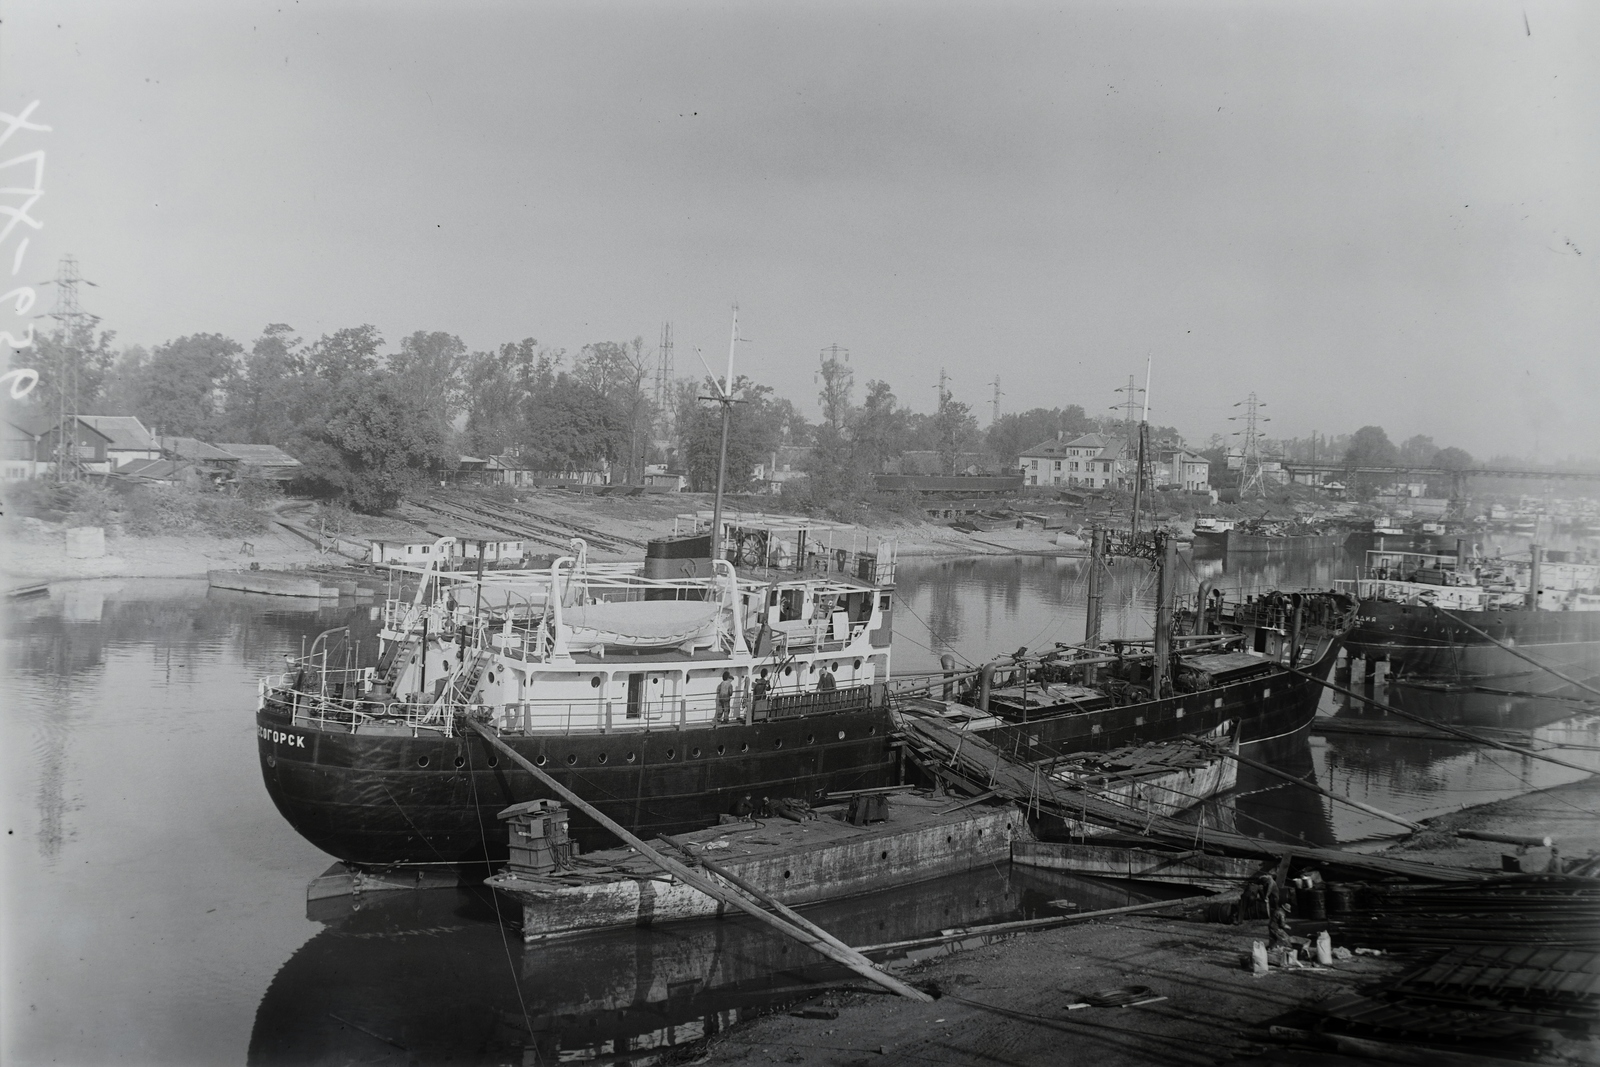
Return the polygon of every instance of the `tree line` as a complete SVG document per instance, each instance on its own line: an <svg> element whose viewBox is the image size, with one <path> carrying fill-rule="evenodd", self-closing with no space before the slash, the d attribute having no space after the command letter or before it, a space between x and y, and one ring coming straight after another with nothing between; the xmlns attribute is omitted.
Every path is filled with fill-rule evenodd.
<svg viewBox="0 0 1600 1067"><path fill-rule="evenodd" d="M649 463L682 469L696 492L715 488L721 421L713 379L677 380L661 403L654 392L655 353L640 339L589 343L573 354L528 338L473 352L453 333L418 330L391 346L371 324L344 328L308 341L285 323L270 324L247 346L214 332L185 335L151 348L114 346L115 335L91 322L38 339L35 362L42 377L30 399L53 413L66 397L83 414L133 414L159 434L280 446L303 462L305 490L369 512L390 507L405 493L458 466L462 455L512 457L524 468L548 472L607 470L613 482L639 484ZM1124 436L1128 424L1072 405L1004 414L984 431L970 407L941 386L934 412L911 411L885 380L868 380L859 399L848 354L826 352L817 367L817 422L769 387L741 374L733 382L727 471L730 492L754 489L757 466L794 456L806 479L790 488L790 503L846 512L871 489L871 476L902 462L909 473L960 473L974 469L1014 469L1021 451L1045 441L1093 432ZM1368 426L1345 438L1319 439L1326 456L1336 448L1350 462L1468 466L1472 457L1418 435L1395 447L1381 428ZM1202 453L1213 460L1214 484L1226 484L1226 450L1216 436ZM1173 427L1153 427L1151 443L1183 444ZM1303 441L1274 442L1284 458L1305 458Z"/></svg>

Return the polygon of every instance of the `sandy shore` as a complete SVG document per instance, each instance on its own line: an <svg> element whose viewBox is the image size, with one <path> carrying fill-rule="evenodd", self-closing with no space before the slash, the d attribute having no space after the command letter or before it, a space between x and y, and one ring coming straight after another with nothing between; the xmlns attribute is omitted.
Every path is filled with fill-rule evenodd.
<svg viewBox="0 0 1600 1067"><path fill-rule="evenodd" d="M904 977L941 995L929 1005L885 995L851 992L822 995L804 1004L839 1013L835 1019L798 1018L783 1009L712 1038L705 1063L844 1065L1002 1064L1024 1067L1090 1062L1098 1067L1143 1064L1287 1063L1270 1040L1265 1026L1296 1007L1346 993L1375 978L1396 974L1408 967L1406 956L1354 957L1321 971L1280 971L1255 979L1241 964L1253 940L1265 940L1265 922L1228 926L1152 916L1128 916L1024 935L906 968ZM1442 816L1422 833L1390 850L1411 859L1494 870L1514 847L1455 838L1456 828L1555 836L1564 857L1580 857L1600 849L1600 777ZM1164 1001L1137 1007L1066 1009L1076 993L1132 985L1147 986ZM1527 870L1542 870L1550 850L1529 849L1523 859Z"/></svg>

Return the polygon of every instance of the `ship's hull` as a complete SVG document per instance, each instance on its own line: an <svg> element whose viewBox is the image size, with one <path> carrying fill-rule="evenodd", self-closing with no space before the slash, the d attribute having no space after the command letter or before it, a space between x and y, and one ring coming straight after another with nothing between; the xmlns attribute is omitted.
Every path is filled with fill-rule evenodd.
<svg viewBox="0 0 1600 1067"><path fill-rule="evenodd" d="M1335 534L1273 536L1247 533L1236 530L1221 531L1194 531L1193 551L1197 555L1258 555L1292 553L1326 552L1343 545L1343 536Z"/></svg>
<svg viewBox="0 0 1600 1067"><path fill-rule="evenodd" d="M984 730L985 739L1015 759L1030 760L1175 740L1185 736L1205 734L1228 723L1237 723L1242 747L1292 735L1308 727L1315 716L1323 687L1309 678L1278 670L1264 676L1167 698L1092 711L1056 711L1044 708L1037 719ZM1339 642L1331 640L1317 660L1305 666L1304 673L1325 681L1337 656Z"/></svg>
<svg viewBox="0 0 1600 1067"><path fill-rule="evenodd" d="M1429 607L1367 598L1360 603L1358 623L1346 642L1352 656L1389 660L1393 672L1407 678L1483 686L1528 694L1566 693L1574 687ZM1600 611L1578 611L1479 610L1450 612L1466 623L1531 656L1537 662L1585 683L1600 679Z"/></svg>
<svg viewBox="0 0 1600 1067"><path fill-rule="evenodd" d="M504 860L506 831L495 815L510 804L551 796L529 773L508 763L477 736L352 734L299 727L270 704L257 715L259 756L267 790L285 819L309 841L341 860L365 867L408 866L444 868ZM627 828L647 838L711 825L748 795L758 804L765 797L815 800L823 793L892 785L889 714L882 708L856 708L760 722L645 731L554 735L501 735L515 750ZM573 812L572 834L586 850L615 842L598 825Z"/></svg>

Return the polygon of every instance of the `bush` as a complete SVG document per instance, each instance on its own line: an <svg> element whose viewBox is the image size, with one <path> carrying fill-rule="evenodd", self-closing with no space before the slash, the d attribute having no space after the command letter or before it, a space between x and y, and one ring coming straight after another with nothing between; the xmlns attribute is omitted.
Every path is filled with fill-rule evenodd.
<svg viewBox="0 0 1600 1067"><path fill-rule="evenodd" d="M152 485L136 487L129 496L124 526L128 533L143 536L197 532L231 535L257 532L267 527L266 516L241 499L216 493L204 492L181 486Z"/></svg>

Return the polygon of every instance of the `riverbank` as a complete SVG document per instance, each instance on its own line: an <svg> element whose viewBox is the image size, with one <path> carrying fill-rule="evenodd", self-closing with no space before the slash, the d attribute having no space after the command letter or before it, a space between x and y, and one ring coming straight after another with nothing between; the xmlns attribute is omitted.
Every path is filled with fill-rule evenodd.
<svg viewBox="0 0 1600 1067"><path fill-rule="evenodd" d="M107 531L106 556L90 559L69 558L65 549L65 524L26 518L8 520L0 534L0 583L13 587L34 582L113 577L203 577L207 570L257 564L266 569L344 563L345 557L321 554L313 544L274 523L270 529L246 535L218 536L196 533L143 536ZM641 542L687 528L696 510L709 510L709 502L690 496L627 498L549 491L531 494L524 504L552 518ZM902 558L1072 554L1054 543L1055 531L1025 530L980 531L974 535L934 523L908 521L860 525L833 532L838 544L848 546L893 539ZM341 547L348 557L364 549L366 535L394 536L402 523L379 517L352 516L352 528L340 532ZM592 546L590 555L597 560L627 560L641 557L639 549L608 550ZM310 504L283 508L284 517L305 523Z"/></svg>
<svg viewBox="0 0 1600 1067"><path fill-rule="evenodd" d="M178 534L143 537L107 535L105 556L84 559L67 556L62 525L26 521L8 522L0 549L0 585L9 588L35 583L97 578L204 578L207 570L246 567L255 562L264 568L286 568L331 562L305 540L279 528L249 535L226 537L197 534Z"/></svg>
<svg viewBox="0 0 1600 1067"><path fill-rule="evenodd" d="M1352 992L1365 983L1405 971L1409 955L1355 956L1321 970L1274 971L1257 979L1243 964L1253 941L1266 939L1264 921L1228 926L1148 915L1110 919L1034 933L911 966L902 976L940 995L931 1005L857 991L828 994L806 1003L808 1018L779 1011L710 1039L704 1063L770 1063L820 1065L1001 1063L1021 1067L1093 1060L1098 1067L1153 1064L1284 1063L1296 1054L1277 1050L1268 1029L1275 1020L1305 1005ZM1409 859L1494 870L1513 846L1457 838L1456 828L1519 834L1552 834L1565 858L1581 857L1600 849L1600 776L1440 817L1426 831L1388 850ZM1067 1008L1081 993L1144 985L1163 1000L1127 1008ZM1549 849L1526 849L1525 869L1542 871Z"/></svg>

